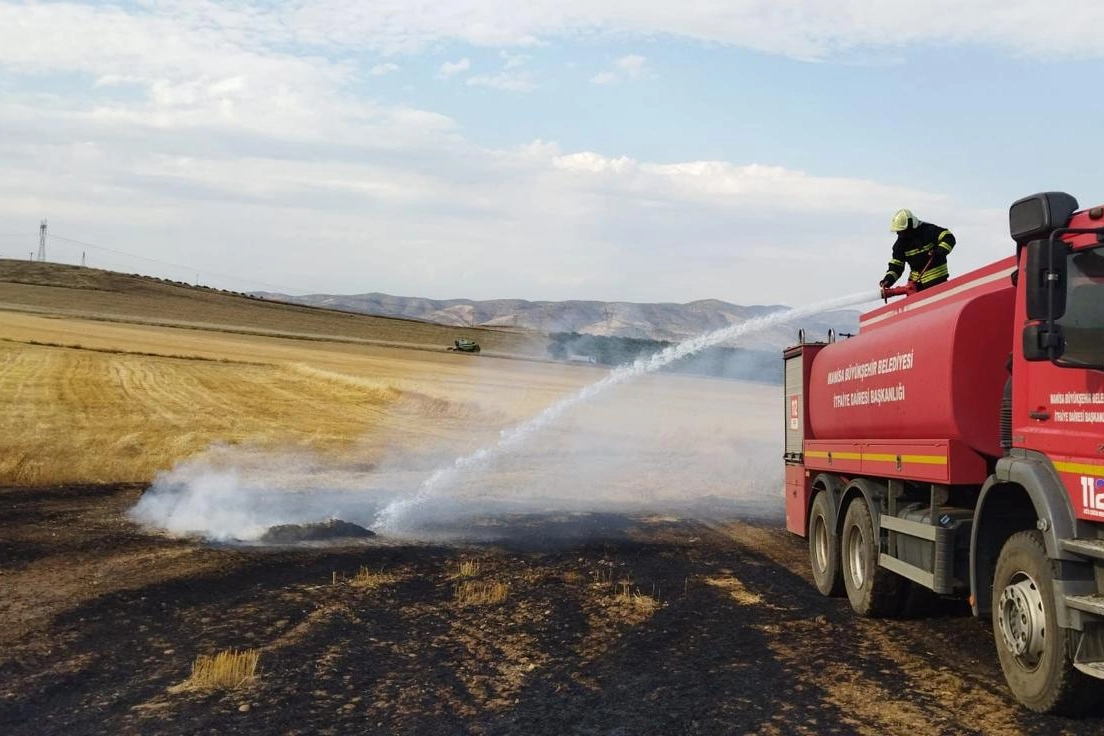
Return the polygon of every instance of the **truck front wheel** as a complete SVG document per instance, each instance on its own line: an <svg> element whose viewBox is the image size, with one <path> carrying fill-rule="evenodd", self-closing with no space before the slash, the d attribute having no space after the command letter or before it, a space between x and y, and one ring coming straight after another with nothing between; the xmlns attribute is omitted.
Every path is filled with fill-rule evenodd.
<svg viewBox="0 0 1104 736"><path fill-rule="evenodd" d="M852 499L846 510L841 541L842 575L848 598L854 611L859 615L871 617L891 616L899 611L904 579L889 570L878 566L879 544L874 532L872 516L865 499L860 496Z"/></svg>
<svg viewBox="0 0 1104 736"><path fill-rule="evenodd" d="M813 577L817 589L823 596L838 596L845 592L840 569L840 553L838 540L834 531L836 527L836 518L828 498L828 491L822 490L815 497L810 510L809 529L809 553Z"/></svg>
<svg viewBox="0 0 1104 736"><path fill-rule="evenodd" d="M1061 713L1072 715L1083 711L1089 699L1081 692L1094 681L1073 667L1071 632L1057 625L1054 594L1053 567L1046 554L1041 532L1030 530L1014 534L1004 544L996 565L992 593L993 628L997 652L1007 683L1017 700L1031 710L1042 713Z"/></svg>

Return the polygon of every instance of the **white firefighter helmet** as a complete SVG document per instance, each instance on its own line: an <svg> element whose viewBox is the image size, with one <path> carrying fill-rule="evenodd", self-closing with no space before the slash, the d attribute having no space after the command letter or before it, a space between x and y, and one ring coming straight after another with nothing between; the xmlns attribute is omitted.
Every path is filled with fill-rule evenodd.
<svg viewBox="0 0 1104 736"><path fill-rule="evenodd" d="M894 232L899 232L917 227L920 222L909 209L900 209L894 215L891 221L890 231Z"/></svg>

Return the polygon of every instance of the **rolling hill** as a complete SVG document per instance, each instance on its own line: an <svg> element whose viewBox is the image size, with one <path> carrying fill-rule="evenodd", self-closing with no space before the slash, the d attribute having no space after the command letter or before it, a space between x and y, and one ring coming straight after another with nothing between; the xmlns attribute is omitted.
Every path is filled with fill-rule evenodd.
<svg viewBox="0 0 1104 736"><path fill-rule="evenodd" d="M714 299L683 304L582 301L536 302L516 299L485 301L408 298L377 294L346 296L322 295L293 296L271 293L237 293L150 277L60 264L0 259L0 310L276 337L355 343L443 351L460 337L477 341L486 355L541 360L580 360L612 366L647 355L669 344L781 310L781 306L740 306ZM671 370L775 382L782 378L778 350L796 341L796 326L779 325L681 362ZM804 320L801 325L813 339L825 335L830 328L842 333L855 330L857 312L839 311Z"/></svg>
<svg viewBox="0 0 1104 736"><path fill-rule="evenodd" d="M547 358L547 338L531 332L510 328L445 326L415 319L366 315L275 301L261 297L143 276L55 263L0 259L0 310L202 329L212 329L250 334L366 343L443 350L457 338L473 338L488 352L519 357Z"/></svg>
<svg viewBox="0 0 1104 736"><path fill-rule="evenodd" d="M683 304L586 301L530 301L519 299L476 301L465 299L438 300L373 293L354 295L315 294L296 296L266 292L253 292L258 297L378 316L403 317L458 327L519 328L544 333L574 333L610 337L676 342L785 309L782 305L741 306L718 300L702 300ZM828 313L804 320L802 325L811 336L824 336L831 327L838 332L856 332L858 311L848 310ZM796 340L796 327L784 324L732 344L740 347L771 350L781 349Z"/></svg>

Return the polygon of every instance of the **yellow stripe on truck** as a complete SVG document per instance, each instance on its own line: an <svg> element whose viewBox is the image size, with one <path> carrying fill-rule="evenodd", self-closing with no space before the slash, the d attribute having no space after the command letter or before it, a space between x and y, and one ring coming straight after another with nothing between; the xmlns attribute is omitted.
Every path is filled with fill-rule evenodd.
<svg viewBox="0 0 1104 736"><path fill-rule="evenodd" d="M862 453L840 452L838 453L832 453L833 459L848 460L862 460Z"/></svg>
<svg viewBox="0 0 1104 736"><path fill-rule="evenodd" d="M926 464L931 465L945 465L949 462L947 456L941 455L917 455L903 454L899 456L902 463ZM863 456L864 460L883 462L896 462L899 455L889 454L868 454Z"/></svg>
<svg viewBox="0 0 1104 736"><path fill-rule="evenodd" d="M1081 463L1063 462L1054 462L1053 465L1059 472L1093 476L1104 476L1104 466Z"/></svg>
<svg viewBox="0 0 1104 736"><path fill-rule="evenodd" d="M818 450L805 452L806 457L827 459L830 453L833 460L837 459L844 460L860 460L880 462L897 462L899 456L901 463L908 463L934 465L948 465L948 457L944 455L925 455L905 454L901 455L877 453L831 452ZM1104 474L1104 468L1100 468L1102 474Z"/></svg>
<svg viewBox="0 0 1104 736"><path fill-rule="evenodd" d="M833 460L862 460L862 453L848 452L809 451L804 454L808 457L828 459L829 453Z"/></svg>

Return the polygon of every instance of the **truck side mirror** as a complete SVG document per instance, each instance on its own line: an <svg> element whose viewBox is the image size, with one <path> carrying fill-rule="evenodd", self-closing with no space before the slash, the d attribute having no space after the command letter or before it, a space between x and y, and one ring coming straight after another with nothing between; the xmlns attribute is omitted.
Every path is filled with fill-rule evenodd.
<svg viewBox="0 0 1104 736"><path fill-rule="evenodd" d="M1053 322L1065 314L1067 258L1069 254L1069 247L1063 242L1054 239L1030 241L1026 247L1026 263L1022 276L1025 282L1027 319L1033 321L1044 321Z"/></svg>
<svg viewBox="0 0 1104 736"><path fill-rule="evenodd" d="M1045 192L1022 198L1012 204L1009 210L1009 229L1011 237L1020 245L1034 238L1045 238L1057 228L1066 227L1072 216L1080 208L1075 197L1063 192Z"/></svg>

